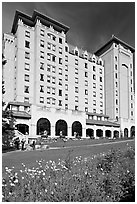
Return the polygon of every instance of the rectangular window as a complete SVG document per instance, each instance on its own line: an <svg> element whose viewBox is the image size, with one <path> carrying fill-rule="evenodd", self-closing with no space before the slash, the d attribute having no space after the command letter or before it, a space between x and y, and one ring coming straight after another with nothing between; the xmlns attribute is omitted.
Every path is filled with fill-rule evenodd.
<svg viewBox="0 0 137 204"><path fill-rule="evenodd" d="M68 84L65 84L65 90L69 91L68 90Z"/></svg>
<svg viewBox="0 0 137 204"><path fill-rule="evenodd" d="M25 70L28 70L29 72L30 68L30 64L26 63L25 64Z"/></svg>
<svg viewBox="0 0 137 204"><path fill-rule="evenodd" d="M75 68L75 74L78 74L78 68Z"/></svg>
<svg viewBox="0 0 137 204"><path fill-rule="evenodd" d="M62 58L59 58L59 64L62 64Z"/></svg>
<svg viewBox="0 0 137 204"><path fill-rule="evenodd" d="M96 88L96 83L93 83L93 88Z"/></svg>
<svg viewBox="0 0 137 204"><path fill-rule="evenodd" d="M69 109L68 108L68 104L65 104L65 110Z"/></svg>
<svg viewBox="0 0 137 204"><path fill-rule="evenodd" d="M78 102L78 96L75 96L75 102Z"/></svg>
<svg viewBox="0 0 137 204"><path fill-rule="evenodd" d="M52 77L52 84L55 84L55 77Z"/></svg>
<svg viewBox="0 0 137 204"><path fill-rule="evenodd" d="M52 44L52 51L56 51L56 46Z"/></svg>
<svg viewBox="0 0 137 204"><path fill-rule="evenodd" d="M40 47L43 47L44 49L44 40L40 40Z"/></svg>
<svg viewBox="0 0 137 204"><path fill-rule="evenodd" d="M96 93L97 92L93 91L93 97L96 97Z"/></svg>
<svg viewBox="0 0 137 204"><path fill-rule="evenodd" d="M96 109L93 109L93 113L96 113Z"/></svg>
<svg viewBox="0 0 137 204"><path fill-rule="evenodd" d="M68 52L68 48L69 47L65 46L65 52Z"/></svg>
<svg viewBox="0 0 137 204"><path fill-rule="evenodd" d="M88 108L86 106L85 108L85 112L88 112Z"/></svg>
<svg viewBox="0 0 137 204"><path fill-rule="evenodd" d="M100 77L100 82L102 82L102 77Z"/></svg>
<svg viewBox="0 0 137 204"><path fill-rule="evenodd" d="M88 98L85 98L85 104L88 104Z"/></svg>
<svg viewBox="0 0 137 204"><path fill-rule="evenodd" d="M44 52L42 51L40 51L40 58L44 59Z"/></svg>
<svg viewBox="0 0 137 204"><path fill-rule="evenodd" d="M43 38L44 36L44 30L41 29L40 32L40 34Z"/></svg>
<svg viewBox="0 0 137 204"><path fill-rule="evenodd" d="M48 74L47 78L47 82L50 83L51 78L50 77Z"/></svg>
<svg viewBox="0 0 137 204"><path fill-rule="evenodd" d="M100 110L100 114L103 114L103 110Z"/></svg>
<svg viewBox="0 0 137 204"><path fill-rule="evenodd" d="M62 49L63 48L59 47L59 53L62 54Z"/></svg>
<svg viewBox="0 0 137 204"><path fill-rule="evenodd" d="M52 66L52 73L55 73L56 71L56 67L54 66Z"/></svg>
<svg viewBox="0 0 137 204"><path fill-rule="evenodd" d="M100 99L104 98L103 97L103 94L101 92L100 94Z"/></svg>
<svg viewBox="0 0 137 204"><path fill-rule="evenodd" d="M42 85L40 85L40 92L44 93L44 86Z"/></svg>
<svg viewBox="0 0 137 204"><path fill-rule="evenodd" d="M40 103L44 103L44 97L40 97Z"/></svg>
<svg viewBox="0 0 137 204"><path fill-rule="evenodd" d="M97 106L96 105L96 100L93 100L93 105Z"/></svg>
<svg viewBox="0 0 137 204"><path fill-rule="evenodd" d="M28 82L29 82L29 75L25 74L25 81Z"/></svg>
<svg viewBox="0 0 137 204"><path fill-rule="evenodd" d="M96 80L96 76L97 75L93 74L93 80Z"/></svg>
<svg viewBox="0 0 137 204"><path fill-rule="evenodd" d="M65 71L68 71L68 65L65 65Z"/></svg>
<svg viewBox="0 0 137 204"><path fill-rule="evenodd" d="M85 89L85 95L88 95L88 91L89 90Z"/></svg>
<svg viewBox="0 0 137 204"><path fill-rule="evenodd" d="M55 88L52 88L52 94L55 95Z"/></svg>
<svg viewBox="0 0 137 204"><path fill-rule="evenodd" d="M93 71L96 71L96 67L94 65L93 67Z"/></svg>
<svg viewBox="0 0 137 204"><path fill-rule="evenodd" d="M52 98L52 105L55 105L56 101L56 99Z"/></svg>
<svg viewBox="0 0 137 204"><path fill-rule="evenodd" d="M118 90L116 90L116 96L118 96Z"/></svg>
<svg viewBox="0 0 137 204"><path fill-rule="evenodd" d="M115 56L115 60L117 63L117 56Z"/></svg>
<svg viewBox="0 0 137 204"><path fill-rule="evenodd" d="M85 77L88 77L88 72L85 72Z"/></svg>
<svg viewBox="0 0 137 204"><path fill-rule="evenodd" d="M75 106L75 110L78 111L78 106Z"/></svg>
<svg viewBox="0 0 137 204"><path fill-rule="evenodd" d="M50 104L50 98L47 98L47 104Z"/></svg>
<svg viewBox="0 0 137 204"><path fill-rule="evenodd" d="M68 75L65 75L65 80L68 81Z"/></svg>
<svg viewBox="0 0 137 204"><path fill-rule="evenodd" d="M62 100L59 100L59 106L62 106Z"/></svg>
<svg viewBox="0 0 137 204"><path fill-rule="evenodd" d="M62 90L59 90L59 96L62 96Z"/></svg>
<svg viewBox="0 0 137 204"><path fill-rule="evenodd" d="M75 83L78 83L78 78L75 77Z"/></svg>
<svg viewBox="0 0 137 204"><path fill-rule="evenodd" d="M59 43L62 44L62 38L59 38Z"/></svg>
<svg viewBox="0 0 137 204"><path fill-rule="evenodd" d="M62 68L59 68L59 74L62 75Z"/></svg>
<svg viewBox="0 0 137 204"><path fill-rule="evenodd" d="M88 64L86 62L85 64L85 68L88 68Z"/></svg>
<svg viewBox="0 0 137 204"><path fill-rule="evenodd" d="M103 107L103 103L104 102L100 101L100 107Z"/></svg>
<svg viewBox="0 0 137 204"><path fill-rule="evenodd" d="M29 97L24 97L24 101L25 103L29 103Z"/></svg>
<svg viewBox="0 0 137 204"><path fill-rule="evenodd" d="M30 42L29 41L25 41L25 46L26 48L30 48Z"/></svg>
<svg viewBox="0 0 137 204"><path fill-rule="evenodd" d="M47 64L47 71L50 72L51 70L51 65Z"/></svg>
<svg viewBox="0 0 137 204"><path fill-rule="evenodd" d="M40 81L44 81L44 74L40 74Z"/></svg>
<svg viewBox="0 0 137 204"><path fill-rule="evenodd" d="M25 59L30 59L30 53L29 52L25 52Z"/></svg>
<svg viewBox="0 0 137 204"><path fill-rule="evenodd" d="M100 90L104 89L103 88L102 84L101 86L100 84Z"/></svg>
<svg viewBox="0 0 137 204"><path fill-rule="evenodd" d="M65 55L65 61L68 62L68 57L69 56Z"/></svg>
<svg viewBox="0 0 137 204"><path fill-rule="evenodd" d="M78 93L78 87L75 87L75 93Z"/></svg>
<svg viewBox="0 0 137 204"><path fill-rule="evenodd" d="M31 38L30 37L30 32L29 31L25 31L25 37Z"/></svg>
<svg viewBox="0 0 137 204"><path fill-rule="evenodd" d="M47 93L50 94L50 87L47 87Z"/></svg>
<svg viewBox="0 0 137 204"><path fill-rule="evenodd" d="M75 59L75 65L78 65L78 59Z"/></svg>
<svg viewBox="0 0 137 204"><path fill-rule="evenodd" d="M116 105L118 105L118 99L116 99Z"/></svg>
<svg viewBox="0 0 137 204"><path fill-rule="evenodd" d="M100 68L99 73L102 74L102 68Z"/></svg>
<svg viewBox="0 0 137 204"><path fill-rule="evenodd" d="M115 64L115 70L117 70L117 64Z"/></svg>
<svg viewBox="0 0 137 204"><path fill-rule="evenodd" d="M44 63L40 62L40 69L44 70Z"/></svg>
<svg viewBox="0 0 137 204"><path fill-rule="evenodd" d="M24 92L27 93L29 93L29 86L25 86L24 88Z"/></svg>
<svg viewBox="0 0 137 204"><path fill-rule="evenodd" d="M88 82L89 81L85 80L85 86L88 86Z"/></svg>
<svg viewBox="0 0 137 204"><path fill-rule="evenodd" d="M59 85L62 86L62 79L59 79Z"/></svg>
<svg viewBox="0 0 137 204"><path fill-rule="evenodd" d="M68 94L65 94L65 100L68 100Z"/></svg>

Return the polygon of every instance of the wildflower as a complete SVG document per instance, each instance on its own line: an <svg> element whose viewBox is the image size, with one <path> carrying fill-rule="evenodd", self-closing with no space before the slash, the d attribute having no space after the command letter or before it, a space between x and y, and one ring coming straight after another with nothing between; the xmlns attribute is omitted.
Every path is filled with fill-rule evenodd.
<svg viewBox="0 0 137 204"><path fill-rule="evenodd" d="M17 178L14 182L14 183L18 183L18 179Z"/></svg>
<svg viewBox="0 0 137 204"><path fill-rule="evenodd" d="M16 185L12 183L9 185L14 186Z"/></svg>
<svg viewBox="0 0 137 204"><path fill-rule="evenodd" d="M46 194L47 193L47 189L45 189Z"/></svg>
<svg viewBox="0 0 137 204"><path fill-rule="evenodd" d="M24 179L24 177L21 178Z"/></svg>

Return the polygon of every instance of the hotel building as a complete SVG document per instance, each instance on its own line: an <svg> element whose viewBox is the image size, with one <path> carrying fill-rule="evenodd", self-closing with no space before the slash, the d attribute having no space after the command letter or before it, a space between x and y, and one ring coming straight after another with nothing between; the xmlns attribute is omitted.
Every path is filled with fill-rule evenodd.
<svg viewBox="0 0 137 204"><path fill-rule="evenodd" d="M133 74L133 48L127 45L129 50L125 49L126 44L118 39L110 42L110 54L105 54L109 52L105 46L93 54L73 46L68 43L66 38L69 27L51 18L34 10L32 17L25 14L19 11L16 11L12 28L11 33L4 34L3 38L4 48L3 53L7 62L3 67L3 79L5 83L5 92L3 99L6 103L6 108L12 110L12 113L16 120L16 126L18 130L24 134L28 133L30 139L42 134L45 130L50 137L56 137L62 134L68 137L74 137L78 135L84 138L93 137L119 137L124 135L122 134L125 128L130 131L134 124L134 107ZM114 57L115 58L110 60L110 55ZM114 86L117 81L117 87ZM130 60L126 56L129 55ZM126 54L121 54L126 51ZM117 78L113 77L117 75ZM117 56L117 61L115 61ZM126 134L126 136L131 136Z"/></svg>

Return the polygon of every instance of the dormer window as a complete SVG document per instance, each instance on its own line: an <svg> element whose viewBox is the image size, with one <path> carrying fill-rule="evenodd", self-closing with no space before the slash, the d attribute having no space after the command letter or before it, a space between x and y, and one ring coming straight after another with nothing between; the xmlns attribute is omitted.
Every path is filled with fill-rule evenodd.
<svg viewBox="0 0 137 204"><path fill-rule="evenodd" d="M84 53L85 54L83 54L85 59L88 59L88 54L86 50Z"/></svg>
<svg viewBox="0 0 137 204"><path fill-rule="evenodd" d="M74 50L74 53L77 57L79 54L79 52L77 46Z"/></svg>
<svg viewBox="0 0 137 204"><path fill-rule="evenodd" d="M91 59L92 61L92 62L96 63L96 58L94 54Z"/></svg>

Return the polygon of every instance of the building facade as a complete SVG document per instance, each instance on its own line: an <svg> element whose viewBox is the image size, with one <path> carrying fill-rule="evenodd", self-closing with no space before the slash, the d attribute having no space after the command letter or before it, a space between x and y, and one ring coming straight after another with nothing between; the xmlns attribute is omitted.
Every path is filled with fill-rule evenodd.
<svg viewBox="0 0 137 204"><path fill-rule="evenodd" d="M28 133L30 138L42 134L44 130L52 137L62 134L70 137L74 137L77 135L84 137L115 137L120 136L120 125L119 121L109 120L115 117L108 111L112 107L107 107L106 96L107 91L105 84L106 70L106 60L96 55L80 49L71 45L67 42L66 37L69 27L47 16L35 11L31 17L21 12L16 11L11 33L5 34L3 38L4 44L4 49L3 54L7 61L3 69L3 79L5 83L5 88L4 101L7 103L6 108L12 110L13 115L16 119L16 126L23 134ZM130 92L122 96L121 97L121 110L124 114L122 103L123 97ZM121 73L121 80L126 80ZM128 85L124 88L126 89ZM121 92L123 91L121 87Z"/></svg>

